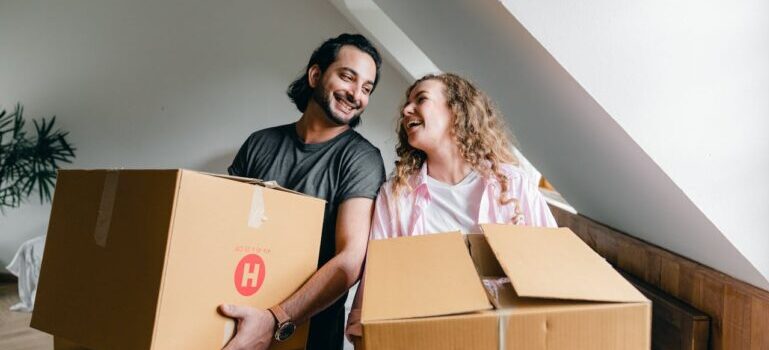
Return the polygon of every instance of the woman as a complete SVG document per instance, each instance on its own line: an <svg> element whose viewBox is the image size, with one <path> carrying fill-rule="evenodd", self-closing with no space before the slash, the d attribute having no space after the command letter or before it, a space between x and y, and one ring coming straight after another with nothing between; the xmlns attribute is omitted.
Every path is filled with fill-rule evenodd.
<svg viewBox="0 0 769 350"><path fill-rule="evenodd" d="M480 223L508 223L533 226L555 227L556 223L545 202L534 184L527 179L524 172L516 167L517 160L511 151L512 147L501 115L485 94L468 81L454 74L446 73L438 75L428 75L418 80L408 89L397 132L399 139L396 165L393 175L381 188L376 201L371 234L372 240L450 231L477 232ZM363 283L360 284L348 321L347 335L354 342L359 341L363 331L359 325Z"/></svg>

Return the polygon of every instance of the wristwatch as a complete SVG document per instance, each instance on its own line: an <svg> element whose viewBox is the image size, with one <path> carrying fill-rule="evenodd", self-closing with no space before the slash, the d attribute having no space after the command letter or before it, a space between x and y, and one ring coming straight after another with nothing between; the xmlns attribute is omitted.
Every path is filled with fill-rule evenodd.
<svg viewBox="0 0 769 350"><path fill-rule="evenodd" d="M294 333L296 329L296 325L292 322L288 314L278 304L269 309L268 309L273 316L276 322L274 337L275 340L281 342L285 341L291 337Z"/></svg>

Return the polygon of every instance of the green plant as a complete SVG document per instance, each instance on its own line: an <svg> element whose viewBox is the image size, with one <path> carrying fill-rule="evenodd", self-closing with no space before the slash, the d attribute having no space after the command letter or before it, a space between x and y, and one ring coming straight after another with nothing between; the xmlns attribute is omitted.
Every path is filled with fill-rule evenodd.
<svg viewBox="0 0 769 350"><path fill-rule="evenodd" d="M50 201L52 192L55 182L56 172L61 162L70 163L75 156L73 147L66 139L68 133L58 129L54 130L55 116L48 121L44 117L40 123L33 119L35 135L28 136L23 117L23 108L21 104L17 104L13 113L7 114L4 109L0 111L0 210L12 207L18 207L26 197L30 196L36 188L41 202Z"/></svg>

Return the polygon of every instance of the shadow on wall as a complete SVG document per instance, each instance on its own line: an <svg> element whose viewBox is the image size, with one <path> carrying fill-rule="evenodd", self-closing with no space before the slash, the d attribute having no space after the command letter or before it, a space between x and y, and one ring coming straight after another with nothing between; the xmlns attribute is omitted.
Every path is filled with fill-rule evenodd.
<svg viewBox="0 0 769 350"><path fill-rule="evenodd" d="M222 153L203 162L200 166L196 166L195 169L206 172L221 174L227 174L227 169L231 164L237 152L237 149L232 149L234 150L228 152Z"/></svg>

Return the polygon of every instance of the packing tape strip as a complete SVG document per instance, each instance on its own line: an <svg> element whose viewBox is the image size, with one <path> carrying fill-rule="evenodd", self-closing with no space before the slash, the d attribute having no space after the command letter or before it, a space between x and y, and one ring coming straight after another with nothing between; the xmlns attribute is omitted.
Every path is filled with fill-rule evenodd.
<svg viewBox="0 0 769 350"><path fill-rule="evenodd" d="M498 318L498 349L501 350L505 350L506 348L506 338L507 318L503 315L499 315Z"/></svg>
<svg viewBox="0 0 769 350"><path fill-rule="evenodd" d="M103 248L106 247L109 233L118 183L119 177L119 171L108 171L105 177L102 194L99 206L94 232L94 239L97 245Z"/></svg>
<svg viewBox="0 0 769 350"><path fill-rule="evenodd" d="M506 332L508 324L508 317L511 313L510 311L498 310L498 350L507 350L506 337Z"/></svg>
<svg viewBox="0 0 769 350"><path fill-rule="evenodd" d="M272 180L270 181L266 181L262 182L262 184L264 187L272 189L280 187L277 181Z"/></svg>
<svg viewBox="0 0 769 350"><path fill-rule="evenodd" d="M259 228L266 219L265 214L263 188L258 185L253 185L254 190L252 196L252 197L248 220L248 227L253 228Z"/></svg>

